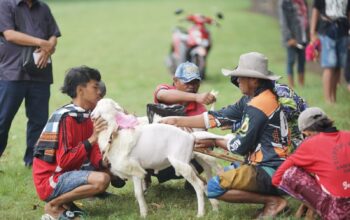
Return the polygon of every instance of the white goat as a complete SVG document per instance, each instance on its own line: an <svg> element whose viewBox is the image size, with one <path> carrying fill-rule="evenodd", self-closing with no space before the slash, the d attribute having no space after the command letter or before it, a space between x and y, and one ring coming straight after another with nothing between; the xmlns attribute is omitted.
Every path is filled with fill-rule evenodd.
<svg viewBox="0 0 350 220"><path fill-rule="evenodd" d="M135 195L139 204L141 217L147 216L147 205L144 198L142 186L142 182L146 173L144 169L152 169L156 172L172 165L175 170L177 175L182 175L194 188L196 192L198 204L197 218L205 215L204 204L204 197L205 187L203 182L197 175L195 169L190 165L190 161L193 157L193 147L196 134L190 134L174 126L163 124L146 124L139 122L140 118L125 114L123 109L111 99L101 99L92 113L92 117L96 118L100 116L108 122L108 129L104 131L100 132L98 139L99 146L102 154L111 164L111 172L116 175L122 178L133 178ZM211 165L206 162L208 156L202 155L197 160L202 166L208 178L211 178ZM197 133L200 138L225 138L206 132ZM214 210L218 209L218 200L210 200Z"/></svg>

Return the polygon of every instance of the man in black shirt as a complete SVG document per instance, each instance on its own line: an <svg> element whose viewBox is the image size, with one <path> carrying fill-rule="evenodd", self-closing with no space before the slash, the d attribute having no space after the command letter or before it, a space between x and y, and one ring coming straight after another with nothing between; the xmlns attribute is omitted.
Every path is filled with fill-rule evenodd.
<svg viewBox="0 0 350 220"><path fill-rule="evenodd" d="M42 69L51 63L51 56L55 51L57 39L61 34L47 4L38 0L2 0L0 3L0 107L0 157L3 153L7 144L8 135L12 121L24 98L25 100L26 115L28 119L27 126L27 147L24 158L25 165L29 167L32 165L33 157L33 147L46 123L48 116L48 106L50 94L50 84L53 82L52 71L50 70L44 74L35 75L23 68L23 52L30 47L35 47L33 57L37 57L36 63L37 69Z"/></svg>

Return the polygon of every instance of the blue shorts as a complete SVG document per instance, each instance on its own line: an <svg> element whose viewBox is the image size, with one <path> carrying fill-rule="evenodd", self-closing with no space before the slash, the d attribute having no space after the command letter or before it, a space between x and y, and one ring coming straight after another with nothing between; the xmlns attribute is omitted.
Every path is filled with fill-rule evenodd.
<svg viewBox="0 0 350 220"><path fill-rule="evenodd" d="M220 180L219 176L215 176L209 180L207 184L207 197L210 198L216 198L222 195L227 191L228 191L227 189L223 189L220 185Z"/></svg>
<svg viewBox="0 0 350 220"><path fill-rule="evenodd" d="M233 189L238 190L253 192L261 194L272 195L283 195L284 193L273 186L271 181L271 177L262 167L251 165L247 165L245 164L233 169L229 169L218 175L210 179L207 184L207 194L208 198L216 198L222 195L229 190Z"/></svg>
<svg viewBox="0 0 350 220"><path fill-rule="evenodd" d="M59 176L57 184L52 193L45 201L48 202L59 196L72 190L82 185L86 185L88 182L88 177L91 172L91 171L80 170L78 171L73 171L67 172Z"/></svg>
<svg viewBox="0 0 350 220"><path fill-rule="evenodd" d="M333 39L325 35L321 35L319 36L321 43L321 67L324 68L343 68L345 67L348 42L347 36L342 37L335 39Z"/></svg>

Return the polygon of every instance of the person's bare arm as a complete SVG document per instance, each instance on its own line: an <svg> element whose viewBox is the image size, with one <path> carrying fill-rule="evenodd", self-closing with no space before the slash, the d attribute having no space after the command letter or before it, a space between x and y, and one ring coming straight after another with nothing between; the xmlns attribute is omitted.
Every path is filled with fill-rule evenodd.
<svg viewBox="0 0 350 220"><path fill-rule="evenodd" d="M177 117L171 116L173 117L167 117L163 118L158 122L160 123L173 125L178 127L182 127L201 128L205 128L205 126L204 117L202 113L201 115L184 117Z"/></svg>
<svg viewBox="0 0 350 220"><path fill-rule="evenodd" d="M48 50L48 51L53 49L51 48L55 46L54 42L49 42L51 41L41 39L24 33L13 30L7 30L3 32L3 33L6 40L12 43L24 46L35 46Z"/></svg>
<svg viewBox="0 0 350 220"><path fill-rule="evenodd" d="M221 148L225 150L227 150L227 144L228 140L226 139L196 139L195 143L195 147L198 148L202 148L217 147Z"/></svg>
<svg viewBox="0 0 350 220"><path fill-rule="evenodd" d="M56 36L53 36L49 38L48 42L50 42L50 45L48 46L40 47L36 52L40 53L37 65L39 69L40 68L45 68L51 55L55 52L55 47L57 43L57 39Z"/></svg>
<svg viewBox="0 0 350 220"><path fill-rule="evenodd" d="M315 8L313 8L312 11L312 13L310 25L310 37L311 43L317 40L318 37L317 36L316 30L317 24L320 14L320 12Z"/></svg>
<svg viewBox="0 0 350 220"><path fill-rule="evenodd" d="M207 105L212 103L216 101L216 99L214 95L209 92L201 93L190 93L172 89L173 90L165 90L165 89L159 91L156 96L159 101L163 103L170 104L175 104L183 102L191 102L191 101Z"/></svg>
<svg viewBox="0 0 350 220"><path fill-rule="evenodd" d="M24 33L13 30L7 30L3 32L3 33L6 40L12 43L24 46L35 46L40 48L36 51L40 54L39 57L37 64L38 68L42 68L46 67L49 58L55 51L55 47L57 43L57 39L56 36L53 36L48 39L50 40L46 40L35 37L32 36Z"/></svg>

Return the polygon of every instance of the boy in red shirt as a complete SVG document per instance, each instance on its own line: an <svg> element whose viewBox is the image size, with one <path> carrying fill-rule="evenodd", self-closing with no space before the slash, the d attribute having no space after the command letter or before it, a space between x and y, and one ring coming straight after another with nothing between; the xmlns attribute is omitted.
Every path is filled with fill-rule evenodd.
<svg viewBox="0 0 350 220"><path fill-rule="evenodd" d="M350 131L339 131L333 126L333 122L327 116L322 109L315 107L305 109L301 114L298 119L299 130L307 137L298 148L278 169L272 179L273 184L294 197L302 201L312 208L320 215L322 219L349 219L350 211Z"/></svg>
<svg viewBox="0 0 350 220"><path fill-rule="evenodd" d="M106 166L102 159L97 143L98 133L107 127L106 121L99 119L93 122L90 118L90 111L93 110L101 96L99 87L99 83L101 78L99 71L85 66L70 69L67 73L61 91L72 98L71 104L66 105L54 112L48 121L35 147L33 167L33 181L40 199L47 202L44 209L46 214L42 216L42 219L58 218L63 215L65 218L74 217L74 213L68 211L73 201L89 197L105 191L110 182L110 175L104 172L80 170L80 168L86 159L89 159L94 167L98 169L104 169Z"/></svg>

